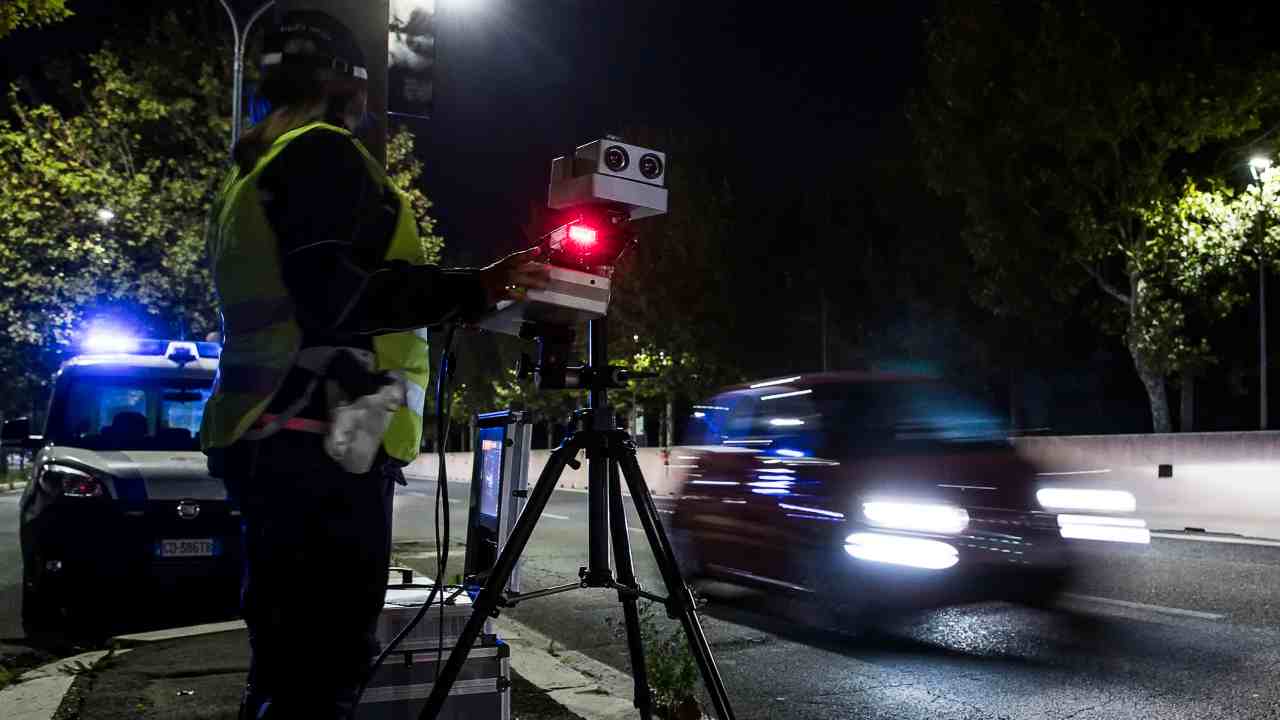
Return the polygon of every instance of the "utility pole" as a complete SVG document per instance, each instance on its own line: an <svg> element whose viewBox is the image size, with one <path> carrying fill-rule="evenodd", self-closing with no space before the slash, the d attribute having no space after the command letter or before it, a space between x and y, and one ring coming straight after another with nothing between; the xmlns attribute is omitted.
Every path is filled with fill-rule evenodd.
<svg viewBox="0 0 1280 720"><path fill-rule="evenodd" d="M1259 155L1249 159L1250 171L1258 185L1259 215L1258 226L1259 298L1259 311L1260 393L1259 408L1260 430L1268 430L1268 370L1266 304L1266 268L1267 264L1266 239L1268 212L1266 189L1267 174L1272 164L1271 158Z"/></svg>
<svg viewBox="0 0 1280 720"><path fill-rule="evenodd" d="M1265 247L1266 217L1265 213L1259 223L1259 328L1260 356L1260 430L1268 430L1268 363L1267 340L1266 273L1266 252Z"/></svg>

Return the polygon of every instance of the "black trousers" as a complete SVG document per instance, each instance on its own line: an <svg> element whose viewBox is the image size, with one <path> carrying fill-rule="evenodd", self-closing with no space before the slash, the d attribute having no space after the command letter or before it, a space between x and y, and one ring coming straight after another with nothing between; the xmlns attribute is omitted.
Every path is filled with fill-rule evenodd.
<svg viewBox="0 0 1280 720"><path fill-rule="evenodd" d="M269 720L300 718L323 720L347 718L373 658L380 649L373 634L385 597L390 551L393 486L400 476L400 468L387 463L362 476L345 472L323 450L322 436L283 430L260 442L242 442L225 452L225 478L242 511L246 566L242 586L242 610L251 641L252 659L240 719Z"/></svg>

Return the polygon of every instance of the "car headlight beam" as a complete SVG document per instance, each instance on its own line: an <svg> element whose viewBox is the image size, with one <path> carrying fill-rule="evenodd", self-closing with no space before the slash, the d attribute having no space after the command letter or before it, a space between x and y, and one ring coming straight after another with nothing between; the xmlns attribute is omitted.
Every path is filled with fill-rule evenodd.
<svg viewBox="0 0 1280 720"><path fill-rule="evenodd" d="M965 509L951 505L909 502L885 501L869 501L863 503L863 514L870 523L880 527L905 530L954 534L962 532L968 527L969 517Z"/></svg>
<svg viewBox="0 0 1280 720"><path fill-rule="evenodd" d="M1087 489L1078 488L1042 488L1036 492L1037 501L1047 510L1102 512L1117 512L1122 513L1136 511L1136 501L1132 493L1121 490Z"/></svg>

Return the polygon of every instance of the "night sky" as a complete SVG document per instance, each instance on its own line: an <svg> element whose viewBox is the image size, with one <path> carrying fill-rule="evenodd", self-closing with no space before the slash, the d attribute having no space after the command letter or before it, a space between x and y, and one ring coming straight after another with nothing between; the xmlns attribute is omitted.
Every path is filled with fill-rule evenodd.
<svg viewBox="0 0 1280 720"><path fill-rule="evenodd" d="M439 91L436 120L421 124L429 194L436 202L442 231L467 261L479 259L469 249L514 247L530 201L544 202L549 159L574 145L634 126L708 129L729 135L736 166L725 171L736 187L764 202L807 181L813 171L852 163L890 127L896 137L905 133L901 103L919 67L922 19L930 2L895 2L879 8L844 4L806 4L802 14L756 3L696 2L505 2L482 0L469 12L457 7L441 28Z"/></svg>
<svg viewBox="0 0 1280 720"><path fill-rule="evenodd" d="M438 41L437 115L432 121L412 121L427 168L425 181L452 259L474 263L519 245L529 203L544 203L549 160L574 145L637 126L667 129L711 129L730 137L736 167L726 168L726 176L761 202L772 201L774 194L810 180L812 171L857 163L862 152L887 136L900 143L906 132L901 102L920 71L922 22L933 2L914 0L880 4L819 3L785 6L711 0L695 2L548 0L439 0L442 24ZM141 0L71 1L76 17L47 29L20 31L0 44L6 82L32 71L49 59L85 53L103 41L106 26L137 16ZM217 0L200 0L221 15ZM246 13L256 2L236 0Z"/></svg>

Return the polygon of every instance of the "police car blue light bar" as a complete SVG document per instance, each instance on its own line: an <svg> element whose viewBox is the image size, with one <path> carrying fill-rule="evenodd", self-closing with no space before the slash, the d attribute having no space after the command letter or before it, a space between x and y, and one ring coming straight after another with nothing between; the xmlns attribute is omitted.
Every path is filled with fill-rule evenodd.
<svg viewBox="0 0 1280 720"><path fill-rule="evenodd" d="M137 339L125 335L114 333L93 333L83 342L83 346L86 351L93 353L136 353L139 349L139 343Z"/></svg>

